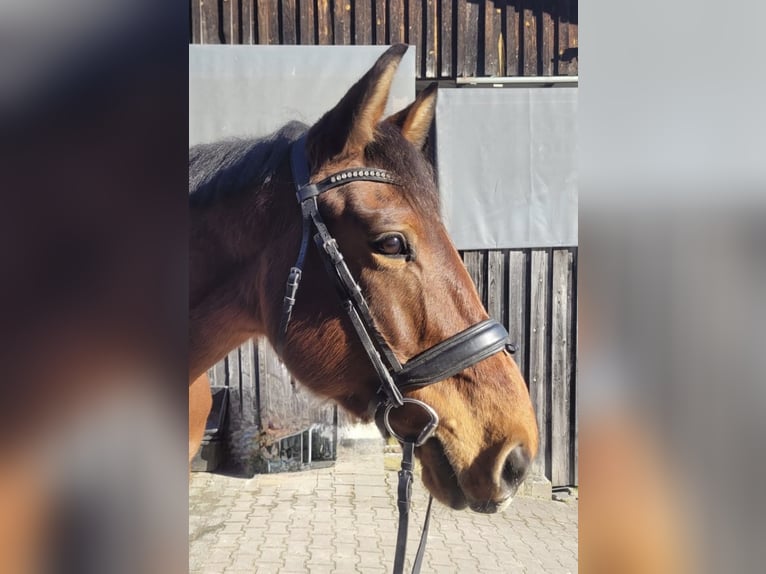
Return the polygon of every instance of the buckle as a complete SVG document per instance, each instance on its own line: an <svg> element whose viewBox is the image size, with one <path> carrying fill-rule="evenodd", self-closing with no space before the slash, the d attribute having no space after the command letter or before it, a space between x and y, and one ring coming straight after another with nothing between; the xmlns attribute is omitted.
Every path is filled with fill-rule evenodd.
<svg viewBox="0 0 766 574"><path fill-rule="evenodd" d="M293 285L297 286L300 280L302 274L302 270L296 267L292 267L289 273L287 283L288 286L293 286Z"/></svg>
<svg viewBox="0 0 766 574"><path fill-rule="evenodd" d="M330 257L334 264L336 264L343 260L343 257L338 248L337 242L333 237L323 242L323 247L325 251Z"/></svg>
<svg viewBox="0 0 766 574"><path fill-rule="evenodd" d="M295 303L295 298L302 274L302 269L295 267L291 267L286 284L285 301L291 303Z"/></svg>
<svg viewBox="0 0 766 574"><path fill-rule="evenodd" d="M296 195L299 203L302 203L308 199L320 195L321 191L316 184L307 184L298 188Z"/></svg>

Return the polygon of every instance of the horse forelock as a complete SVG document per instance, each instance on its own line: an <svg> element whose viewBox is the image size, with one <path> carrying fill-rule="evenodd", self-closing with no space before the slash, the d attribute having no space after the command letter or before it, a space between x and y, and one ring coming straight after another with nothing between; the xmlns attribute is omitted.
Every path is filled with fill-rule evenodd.
<svg viewBox="0 0 766 574"><path fill-rule="evenodd" d="M382 122L378 127L373 141L365 147L365 160L376 166L387 170L393 173L401 184L398 188L410 205L417 210L429 214L439 214L440 210L439 200L433 168L421 151L417 149L404 138L397 127L387 122Z"/></svg>

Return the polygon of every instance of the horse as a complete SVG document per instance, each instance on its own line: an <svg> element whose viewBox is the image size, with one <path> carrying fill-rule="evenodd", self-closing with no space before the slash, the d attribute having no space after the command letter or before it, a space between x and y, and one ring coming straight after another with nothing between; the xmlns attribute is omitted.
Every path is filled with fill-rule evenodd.
<svg viewBox="0 0 766 574"><path fill-rule="evenodd" d="M538 429L527 386L510 353L497 342L502 340L441 220L435 174L423 151L435 113L436 85L422 91L411 105L388 117L383 117L394 73L407 47L399 44L388 49L338 103L310 127L293 121L266 138L223 141L191 147L189 163L190 203L189 374L190 458L199 447L210 402L206 370L252 336L266 336L292 375L313 393L330 400L363 421L376 421L384 434L411 441L422 468L422 480L435 499L452 508L492 514L507 508L538 450ZM309 245L307 227L316 228L317 249ZM395 384L404 371L409 377L407 384ZM306 205L315 205L307 216Z"/></svg>

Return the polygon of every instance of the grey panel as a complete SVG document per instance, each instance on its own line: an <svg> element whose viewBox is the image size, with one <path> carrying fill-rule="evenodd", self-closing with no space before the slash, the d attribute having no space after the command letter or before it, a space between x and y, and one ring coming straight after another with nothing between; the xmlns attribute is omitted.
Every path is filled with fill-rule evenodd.
<svg viewBox="0 0 766 574"><path fill-rule="evenodd" d="M293 118L310 124L335 105L351 86L364 74L388 47L384 46L239 46L235 45L207 46L191 45L189 49L189 143L193 145L234 136L262 136L272 132ZM393 82L387 111L399 111L415 98L415 50L411 47L403 58Z"/></svg>
<svg viewBox="0 0 766 574"><path fill-rule="evenodd" d="M457 247L463 249L548 247L577 245L576 88L444 89L439 91L436 123L438 168L443 213L447 227Z"/></svg>

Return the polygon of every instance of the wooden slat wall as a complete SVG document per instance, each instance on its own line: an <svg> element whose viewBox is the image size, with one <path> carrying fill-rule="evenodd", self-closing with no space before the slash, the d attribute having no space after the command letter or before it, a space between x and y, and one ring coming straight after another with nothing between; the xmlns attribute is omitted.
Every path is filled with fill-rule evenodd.
<svg viewBox="0 0 766 574"><path fill-rule="evenodd" d="M217 0L190 0L190 42L206 44L334 44L338 45L407 43L416 46L416 67L418 79L453 79L457 77L577 75L578 24L576 0Z"/></svg>
<svg viewBox="0 0 766 574"><path fill-rule="evenodd" d="M538 472L547 476L555 487L577 483L576 366L576 248L556 249L463 251L463 260L476 285L490 316L506 324L512 340L519 346L515 359L526 379L535 410L540 431L540 453L534 463Z"/></svg>
<svg viewBox="0 0 766 574"><path fill-rule="evenodd" d="M529 313L530 319L528 347L528 371L526 378L535 412L540 433L539 453L535 462L538 472L550 478L549 419L548 391L549 386L548 355L547 337L549 326L548 302L550 293L550 284L548 280L548 271L549 259L545 251L532 251L531 256L531 269L529 281Z"/></svg>
<svg viewBox="0 0 766 574"><path fill-rule="evenodd" d="M228 354L226 358L208 371L212 386L229 386L229 408L226 438L231 459L240 468L251 469L261 445L302 431L317 423L332 425L336 415L336 407L313 396L294 381L269 344L263 341L251 340Z"/></svg>
<svg viewBox="0 0 766 574"><path fill-rule="evenodd" d="M551 479L553 484L567 484L574 481L575 474L574 469L576 439L573 432L574 407L576 403L573 393L574 322L572 315L574 304L574 277L573 270L574 258L572 252L556 250L552 255L551 310L550 382L551 391L550 406L550 425Z"/></svg>

